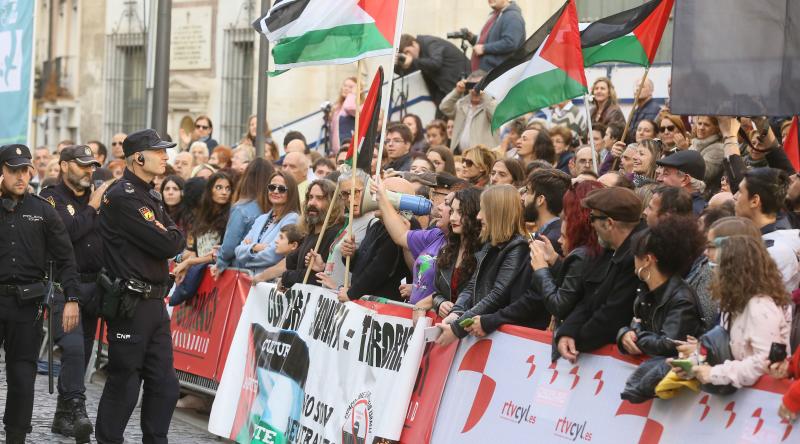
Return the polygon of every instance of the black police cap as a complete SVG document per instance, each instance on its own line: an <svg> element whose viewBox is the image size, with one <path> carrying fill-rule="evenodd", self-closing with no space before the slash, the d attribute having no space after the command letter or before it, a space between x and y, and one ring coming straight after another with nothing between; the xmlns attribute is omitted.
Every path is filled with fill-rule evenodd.
<svg viewBox="0 0 800 444"><path fill-rule="evenodd" d="M176 143L166 141L161 139L158 133L153 129L144 129L128 135L123 142L123 146L124 156L127 157L141 151L165 149L175 147Z"/></svg>
<svg viewBox="0 0 800 444"><path fill-rule="evenodd" d="M31 153L28 147L21 144L12 144L0 146L0 165L6 165L13 168L24 166L32 166L31 158L32 159Z"/></svg>
<svg viewBox="0 0 800 444"><path fill-rule="evenodd" d="M74 161L83 166L94 165L96 168L101 166L100 162L96 160L90 147L86 145L72 145L64 148L61 152L59 157L59 161Z"/></svg>

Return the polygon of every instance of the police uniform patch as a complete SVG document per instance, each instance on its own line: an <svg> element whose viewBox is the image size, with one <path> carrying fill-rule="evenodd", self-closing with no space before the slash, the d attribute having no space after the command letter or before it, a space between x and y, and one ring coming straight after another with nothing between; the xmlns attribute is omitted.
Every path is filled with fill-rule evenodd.
<svg viewBox="0 0 800 444"><path fill-rule="evenodd" d="M18 155L22 155L22 152L20 148L17 148L16 150L16 154Z"/></svg>
<svg viewBox="0 0 800 444"><path fill-rule="evenodd" d="M135 190L133 186L130 182L125 182L123 185L123 187L126 193L131 194L135 192Z"/></svg>
<svg viewBox="0 0 800 444"><path fill-rule="evenodd" d="M74 207L70 204L68 204L66 208L70 215L73 216L75 215L75 211Z"/></svg>
<svg viewBox="0 0 800 444"><path fill-rule="evenodd" d="M84 151L85 151L85 155L88 156L89 156L93 155L91 149L88 147L86 147Z"/></svg>
<svg viewBox="0 0 800 444"><path fill-rule="evenodd" d="M150 208L146 207L140 207L139 211L142 216L146 221L151 222L155 220L155 217L154 213Z"/></svg>
<svg viewBox="0 0 800 444"><path fill-rule="evenodd" d="M47 202L54 208L55 208L56 204L54 199L53 196L48 196L46 199Z"/></svg>
<svg viewBox="0 0 800 444"><path fill-rule="evenodd" d="M109 202L107 195L107 194L104 193L102 199L103 204L107 205Z"/></svg>

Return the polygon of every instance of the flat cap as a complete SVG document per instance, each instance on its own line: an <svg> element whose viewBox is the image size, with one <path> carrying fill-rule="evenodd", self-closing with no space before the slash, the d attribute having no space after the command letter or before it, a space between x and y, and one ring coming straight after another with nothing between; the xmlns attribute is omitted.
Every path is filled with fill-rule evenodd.
<svg viewBox="0 0 800 444"><path fill-rule="evenodd" d="M642 216L642 201L632 190L621 187L611 187L593 190L581 202L581 206L600 212L616 221L625 222L638 222Z"/></svg>
<svg viewBox="0 0 800 444"><path fill-rule="evenodd" d="M657 165L662 166L673 167L680 171L685 173L698 180L704 180L706 167L705 162L702 156L699 152L692 150L682 150L656 161Z"/></svg>
<svg viewBox="0 0 800 444"><path fill-rule="evenodd" d="M153 129L143 129L128 135L123 142L123 146L124 156L127 157L138 152L149 150L157 150L175 147L176 143L166 141L161 139L158 133Z"/></svg>
<svg viewBox="0 0 800 444"><path fill-rule="evenodd" d="M31 158L32 159L30 150L27 146L20 144L12 144L0 146L0 165L4 164L12 168L24 166L32 166Z"/></svg>
<svg viewBox="0 0 800 444"><path fill-rule="evenodd" d="M72 145L64 148L60 154L59 161L74 161L83 166L93 165L98 168L101 166L100 162L96 160L90 147L86 145Z"/></svg>

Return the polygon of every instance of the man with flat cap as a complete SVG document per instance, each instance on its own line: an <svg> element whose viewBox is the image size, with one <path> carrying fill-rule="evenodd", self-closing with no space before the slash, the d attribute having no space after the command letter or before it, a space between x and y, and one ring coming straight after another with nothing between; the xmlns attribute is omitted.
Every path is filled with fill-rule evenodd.
<svg viewBox="0 0 800 444"><path fill-rule="evenodd" d="M620 187L611 187L592 191L581 202L582 206L591 210L589 220L597 234L598 242L606 251L587 265L577 299L580 301L557 330L555 336L558 352L564 358L574 363L580 352L589 352L608 344L615 344L618 330L630 324L633 314L633 307L637 289L640 282L635 273L634 257L631 251L631 236L646 226L641 220L642 212L642 202L632 190Z"/></svg>
<svg viewBox="0 0 800 444"><path fill-rule="evenodd" d="M6 407L3 419L6 443L24 443L26 435L32 431L31 422L38 353L41 339L43 308L49 264L54 263L54 277L62 286L66 302L60 320L63 331L70 332L79 322L78 296L79 292L73 249L63 222L56 211L46 200L29 192L29 184L33 170L30 151L27 146L15 144L0 147L0 245L0 344L5 350L7 388Z"/></svg>
<svg viewBox="0 0 800 444"><path fill-rule="evenodd" d="M166 443L169 426L179 392L178 382L173 365L173 356L169 317L163 300L172 285L167 262L184 249L185 241L179 229L167 214L159 193L153 189L153 178L164 174L168 156L166 150L176 144L163 141L153 129L146 129L129 134L123 142L126 168L121 179L110 186L102 199L99 217L99 230L103 245L103 261L105 269L100 278L104 293L101 312L108 325L109 354L108 377L99 405L95 432L98 443L122 443L124 431L138 399L140 384L144 384L141 411L143 443Z"/></svg>
<svg viewBox="0 0 800 444"><path fill-rule="evenodd" d="M62 351L59 377L57 406L51 429L55 433L75 438L78 443L87 443L94 428L86 413L84 375L91 353L96 331L98 306L101 296L96 284L97 278L102 266L102 243L98 231L98 212L103 194L107 188L107 183L92 191L92 175L101 165L94 157L91 148L85 145L73 145L64 148L60 154L60 173L59 184L45 188L40 194L57 210L65 226L74 250L79 276L79 287L78 300L69 304L78 304L80 308L80 324L68 334L56 327L54 339ZM54 309L55 316L64 311L66 303L61 293L56 291Z"/></svg>
<svg viewBox="0 0 800 444"><path fill-rule="evenodd" d="M700 192L693 190L692 183L692 179L699 181L704 181L706 167L705 161L699 152L691 150L682 150L656 161L657 167L657 181L662 184L685 189L692 197L692 204L694 216L699 216L707 205Z"/></svg>

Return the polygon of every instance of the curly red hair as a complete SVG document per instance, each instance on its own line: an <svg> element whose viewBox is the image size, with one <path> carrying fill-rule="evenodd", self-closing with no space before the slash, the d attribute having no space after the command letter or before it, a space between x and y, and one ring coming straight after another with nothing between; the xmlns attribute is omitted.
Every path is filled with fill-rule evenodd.
<svg viewBox="0 0 800 444"><path fill-rule="evenodd" d="M605 188L599 181L583 181L570 187L568 191L564 194L563 203L563 222L566 223L566 243L564 251L565 254L578 247L583 246L587 247L591 256L598 256L603 248L599 245L596 233L589 220L590 209L581 206L581 200L587 196L593 190Z"/></svg>

